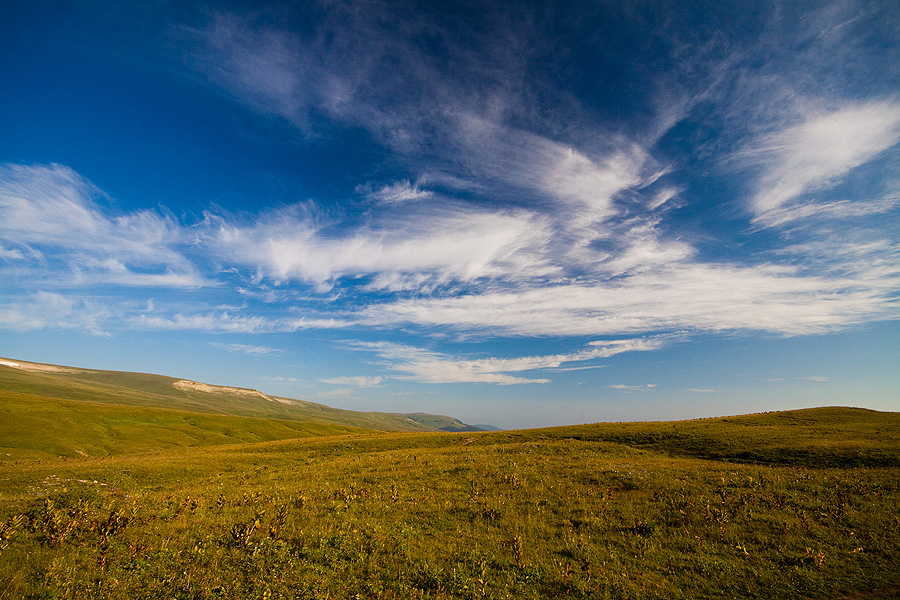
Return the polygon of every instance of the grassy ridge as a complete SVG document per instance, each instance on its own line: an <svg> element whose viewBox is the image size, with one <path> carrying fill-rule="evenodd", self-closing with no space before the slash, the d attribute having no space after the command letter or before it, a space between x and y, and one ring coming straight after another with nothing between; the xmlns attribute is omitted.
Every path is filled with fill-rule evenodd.
<svg viewBox="0 0 900 600"><path fill-rule="evenodd" d="M2 397L2 413L4 417L0 422L0 459L11 460L31 458L45 458L90 456L95 457L144 452L175 448L242 443L370 431L347 426L290 420L281 420L231 416L153 408L123 406L53 398L23 393L5 392Z"/></svg>
<svg viewBox="0 0 900 600"><path fill-rule="evenodd" d="M257 391L209 386L211 391L178 386L179 379L159 375L73 368L3 359L7 363L21 364L22 369L0 364L0 404L9 393L25 393L37 397L82 401L138 407L161 408L212 414L287 420L389 431L426 431L447 430L464 431L470 428L455 418L417 413L412 415L342 410L315 403L264 395Z"/></svg>
<svg viewBox="0 0 900 600"><path fill-rule="evenodd" d="M897 453L897 415L839 408L675 423L608 424L515 432L481 433L359 434L172 450L157 454L0 463L0 598L655 598L787 598L890 597L900 579L900 470L895 466L845 468L813 463L816 456L802 453L811 443L841 447L844 435L861 445L857 461ZM734 459L743 445L793 450L770 464L744 464L686 456L705 447ZM677 439L662 433L673 427L682 430ZM744 437L731 450L735 433Z"/></svg>
<svg viewBox="0 0 900 600"><path fill-rule="evenodd" d="M545 429L533 432L507 432L498 435L511 440L538 437L545 439L575 439L587 441L607 441L637 447L651 448L671 455L763 464L784 464L815 467L900 466L900 413L841 407L825 407L811 409L675 422L614 423Z"/></svg>

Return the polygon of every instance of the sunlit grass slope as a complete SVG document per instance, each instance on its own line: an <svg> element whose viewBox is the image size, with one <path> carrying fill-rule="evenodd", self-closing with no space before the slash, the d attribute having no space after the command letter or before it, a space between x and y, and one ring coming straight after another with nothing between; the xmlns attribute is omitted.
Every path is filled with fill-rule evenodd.
<svg viewBox="0 0 900 600"><path fill-rule="evenodd" d="M451 417L419 414L410 415L342 410L315 403L266 395L254 390L199 384L189 380L150 374L94 370L26 362L13 359L0 359L0 405L9 393L38 397L138 407L162 408L222 415L256 417L389 431L464 431L469 427Z"/></svg>
<svg viewBox="0 0 900 600"><path fill-rule="evenodd" d="M51 398L26 393L2 392L0 396L0 460L89 456L98 457L122 454L159 451L165 449L275 440L368 431L360 428L319 422L232 416L145 407L138 407Z"/></svg>
<svg viewBox="0 0 900 600"><path fill-rule="evenodd" d="M753 463L843 467L864 466L900 466L900 413L841 407L818 408L729 417L670 422L614 423L543 429L525 432L506 432L500 435L507 439L577 439L587 441L604 441L649 448L671 455Z"/></svg>
<svg viewBox="0 0 900 600"><path fill-rule="evenodd" d="M821 599L892 598L900 594L900 477L897 414L834 408L672 423L609 424L499 433L372 433L178 449L135 455L0 463L0 598L483 598L676 599L699 598Z"/></svg>

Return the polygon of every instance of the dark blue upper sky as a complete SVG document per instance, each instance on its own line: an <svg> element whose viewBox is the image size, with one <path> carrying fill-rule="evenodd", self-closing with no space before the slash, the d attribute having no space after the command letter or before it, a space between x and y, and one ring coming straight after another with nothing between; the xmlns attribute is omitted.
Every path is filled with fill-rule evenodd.
<svg viewBox="0 0 900 600"><path fill-rule="evenodd" d="M172 374L363 410L429 411L510 427L606 420L691 417L826 404L900 409L898 300L900 277L900 12L895 2L469 2L149 3L7 2L0 26L0 355L17 359Z"/></svg>

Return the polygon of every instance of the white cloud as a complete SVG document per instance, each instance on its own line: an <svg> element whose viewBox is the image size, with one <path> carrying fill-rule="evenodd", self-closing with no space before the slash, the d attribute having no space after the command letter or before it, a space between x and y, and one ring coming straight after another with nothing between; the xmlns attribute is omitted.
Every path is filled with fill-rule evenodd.
<svg viewBox="0 0 900 600"><path fill-rule="evenodd" d="M853 169L871 160L900 141L900 102L882 101L847 106L829 113L809 115L803 122L760 139L741 156L747 163L762 165L763 171L757 183L757 190L751 202L755 222L765 226L782 225L790 217L803 216L803 211L792 213L783 209L790 206L801 195L832 186Z"/></svg>
<svg viewBox="0 0 900 600"><path fill-rule="evenodd" d="M264 355L281 353L281 350L264 346L240 344L226 344L214 343L212 345L230 352L239 352L250 355Z"/></svg>
<svg viewBox="0 0 900 600"><path fill-rule="evenodd" d="M248 226L227 223L224 219L210 219L217 227L213 243L224 260L258 269L276 281L299 280L321 286L343 277L373 276L372 287L399 290L413 284L418 288L426 285L495 277L525 277L545 274L552 269L541 256L540 249L550 235L545 220L524 211L489 211L457 206L446 206L421 213L407 213L371 227L353 228L329 235L324 225L302 207L294 207L269 214Z"/></svg>
<svg viewBox="0 0 900 600"><path fill-rule="evenodd" d="M350 348L372 351L385 360L391 369L406 374L394 378L412 380L427 383L490 383L504 385L531 383L549 383L550 379L521 377L508 374L544 369L552 369L564 364L610 357L625 352L654 350L663 346L663 339L629 339L627 340L599 341L591 342L591 348L572 353L552 355L503 358L461 359L444 354L406 345L387 342L368 343L364 342L347 343Z"/></svg>
<svg viewBox="0 0 900 600"><path fill-rule="evenodd" d="M505 335L544 336L575 335L617 335L661 331L767 331L790 335L812 334L838 330L852 324L893 317L897 308L891 297L898 287L891 273L831 278L799 275L794 269L769 265L754 267L676 263L606 281L549 285L443 298L406 299L366 308L360 314L360 322L381 326L407 323Z"/></svg>
<svg viewBox="0 0 900 600"><path fill-rule="evenodd" d="M0 245L0 259L7 260L21 260L25 258L25 257L21 250L15 249L9 250Z"/></svg>
<svg viewBox="0 0 900 600"><path fill-rule="evenodd" d="M215 333L254 333L293 332L306 329L332 329L348 327L352 322L333 318L303 317L285 317L242 314L240 307L232 310L214 310L207 312L179 312L160 310L145 311L127 319L129 326L136 329L161 330L201 331ZM249 354L260 354L279 350L258 346L235 344L216 344L229 351L239 351Z"/></svg>
<svg viewBox="0 0 900 600"><path fill-rule="evenodd" d="M843 200L827 202L810 201L806 202L796 202L786 207L772 209L765 212L757 221L769 227L777 227L797 221L811 219L828 219L837 221L886 213L895 208L900 202L900 195L894 194L871 200Z"/></svg>
<svg viewBox="0 0 900 600"><path fill-rule="evenodd" d="M76 329L84 330L94 335L109 336L106 327L113 316L107 308L93 301L67 297L61 294L42 291L31 295L26 301L15 301L4 305L0 304L0 328L18 331L30 331L49 328Z"/></svg>
<svg viewBox="0 0 900 600"><path fill-rule="evenodd" d="M310 89L310 63L303 60L304 49L295 36L270 28L253 26L249 21L230 14L215 14L205 30L183 30L188 37L199 44L193 50L194 65L241 101L249 104L266 113L280 115L295 125L302 127L308 123L305 112L314 90Z"/></svg>
<svg viewBox="0 0 900 600"><path fill-rule="evenodd" d="M515 192L542 199L553 199L556 203L552 210L555 221L584 235L583 229L604 221L622 211L613 200L623 191L640 186L645 178L643 173L653 162L647 152L630 141L610 136L609 147L601 152L588 154L572 146L535 134L501 125L489 119L469 113L458 115L457 128L450 134L455 141L457 158L466 172L487 184L499 186L495 193L509 195Z"/></svg>
<svg viewBox="0 0 900 600"><path fill-rule="evenodd" d="M506 112L522 101L517 94L509 94L509 78L516 78L519 85L535 84L522 70L522 56L495 46L491 57L475 55L470 47L458 47L453 39L444 39L456 63L469 64L483 75L485 61L496 62L493 71L504 75L497 81L472 78L465 67L449 82L445 71L437 71L418 45L395 28L384 28L385 17L376 6L345 12L337 4L326 10L342 23L332 29L330 42L314 36L305 38L231 14L214 15L207 27L189 33L197 43L194 65L245 105L263 113L280 115L304 132L314 136L311 114L327 118L329 122L361 126L416 171L437 173L444 182L453 180L470 189L485 191L493 197L555 199L571 221L585 227L619 213L612 199L621 192L642 183L642 172L652 160L644 149L619 135L597 131L590 137L604 139L604 149L592 152L535 132L509 126ZM372 199L383 204L405 203L430 197L430 191L401 180L369 194Z"/></svg>
<svg viewBox="0 0 900 600"><path fill-rule="evenodd" d="M648 271L657 268L684 262L695 253L695 249L688 243L678 240L662 241L654 223L633 220L625 224L624 231L613 232L619 249L598 267L604 271L613 275L618 275L628 272Z"/></svg>
<svg viewBox="0 0 900 600"><path fill-rule="evenodd" d="M392 205L429 199L435 195L432 191L423 189L417 184L414 185L407 179L384 186L377 190L366 193L366 197L380 204L388 205Z"/></svg>
<svg viewBox="0 0 900 600"><path fill-rule="evenodd" d="M689 389L685 390L689 392L700 393L715 393L718 391L714 389L711 389L689 388Z"/></svg>
<svg viewBox="0 0 900 600"><path fill-rule="evenodd" d="M674 188L664 188L655 194L647 207L650 211L656 210L667 203L672 199L678 196L681 190Z"/></svg>
<svg viewBox="0 0 900 600"><path fill-rule="evenodd" d="M0 164L0 240L29 250L27 255L16 249L23 269L31 269L30 276L50 278L56 283L89 284L101 282L131 286L197 287L209 284L177 247L187 242L183 230L172 218L149 211L138 211L111 218L95 200L103 197L102 192L69 168L57 165L29 166Z"/></svg>
<svg viewBox="0 0 900 600"><path fill-rule="evenodd" d="M137 329L158 330L196 330L212 332L245 333L259 333L277 330L273 324L261 316L249 316L235 315L228 312L214 312L205 314L183 314L179 313L172 316L145 314L138 315L130 320L131 326Z"/></svg>
<svg viewBox="0 0 900 600"><path fill-rule="evenodd" d="M542 166L546 169L541 182L542 189L573 208L574 221L586 225L603 220L619 211L614 206L613 199L617 193L640 183L639 171L646 160L646 155L635 146L631 147L629 152L617 152L606 158L599 164L574 149L550 146L558 156L552 160L549 156Z"/></svg>
<svg viewBox="0 0 900 600"><path fill-rule="evenodd" d="M277 330L290 332L307 329L339 329L349 327L355 324L353 320L348 320L332 318L319 318L301 317L281 320Z"/></svg>
<svg viewBox="0 0 900 600"><path fill-rule="evenodd" d="M617 390L626 391L648 391L655 387L658 384L631 385L619 384L608 385L609 388Z"/></svg>
<svg viewBox="0 0 900 600"><path fill-rule="evenodd" d="M548 367L547 369L555 373L560 372L568 372L577 371L598 369L607 367L607 365L588 365L590 366L568 367Z"/></svg>
<svg viewBox="0 0 900 600"><path fill-rule="evenodd" d="M830 377L820 376L809 376L804 378L809 381L820 382L825 382L829 381Z"/></svg>
<svg viewBox="0 0 900 600"><path fill-rule="evenodd" d="M527 336L616 335L669 331L767 331L790 335L820 333L874 320L896 317L900 248L893 241L865 235L863 241L842 231L770 252L787 263L801 256L804 269L772 265L705 264L697 260L695 247L683 240L663 237L658 221L635 217L593 227L595 238L607 244L602 251L592 248L569 216L522 209L503 211L455 203L376 213L366 226L335 222L310 203L265 213L244 224L228 216L211 216L191 229L150 211L111 217L92 198L101 193L65 167L3 167L0 177L0 240L13 240L17 254L0 275L39 287L103 282L122 286L151 285L187 288L211 284L180 250L189 238L198 264L219 263L219 273L245 267L268 303L286 304L302 297L299 292L277 294L263 278L284 286L299 280L324 290L337 286L334 298L343 297L342 309L312 310L278 317L241 314L241 309L153 312L119 320L137 328L210 331L257 332L412 324L468 332ZM894 195L866 203L831 202L820 207L841 216L892 209L898 203ZM49 326L50 321L22 308L8 307L7 315L29 312L21 321L29 327ZM387 292L377 304L366 294ZM319 294L316 302L331 302Z"/></svg>

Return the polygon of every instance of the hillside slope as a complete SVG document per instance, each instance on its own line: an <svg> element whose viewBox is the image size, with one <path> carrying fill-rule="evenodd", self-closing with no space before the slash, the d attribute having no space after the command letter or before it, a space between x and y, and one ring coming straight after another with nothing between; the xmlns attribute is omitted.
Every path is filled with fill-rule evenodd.
<svg viewBox="0 0 900 600"><path fill-rule="evenodd" d="M44 364L0 358L0 392L17 392L34 394L38 396L116 404L130 406L143 406L228 415L298 420L388 431L472 431L471 427L451 417L434 415L352 411L332 408L318 403L266 395L256 390L212 385L188 380L153 374L96 370Z"/></svg>
<svg viewBox="0 0 900 600"><path fill-rule="evenodd" d="M7 415L0 427L0 449L11 456L75 456L75 450L91 454L86 448L91 447L99 456L159 447L188 446L273 440L312 435L347 433L365 430L411 432L478 430L451 417L417 413L408 415L389 413L342 410L315 403L267 395L256 390L212 385L189 380L151 374L95 370L28 362L3 358L0 362L0 407ZM132 428L147 425L126 435L121 427L104 428L103 424L124 419ZM185 419L206 425L189 427L181 438L173 433ZM54 436L45 436L41 432L59 432ZM163 428L153 425L161 421L168 424ZM225 429L231 434L220 435ZM189 418L180 413L195 415Z"/></svg>
<svg viewBox="0 0 900 600"><path fill-rule="evenodd" d="M604 423L490 434L505 439L570 439L593 442L609 442L655 451L674 456L752 463L821 467L900 467L900 413L845 407L822 407L728 417L666 422Z"/></svg>

